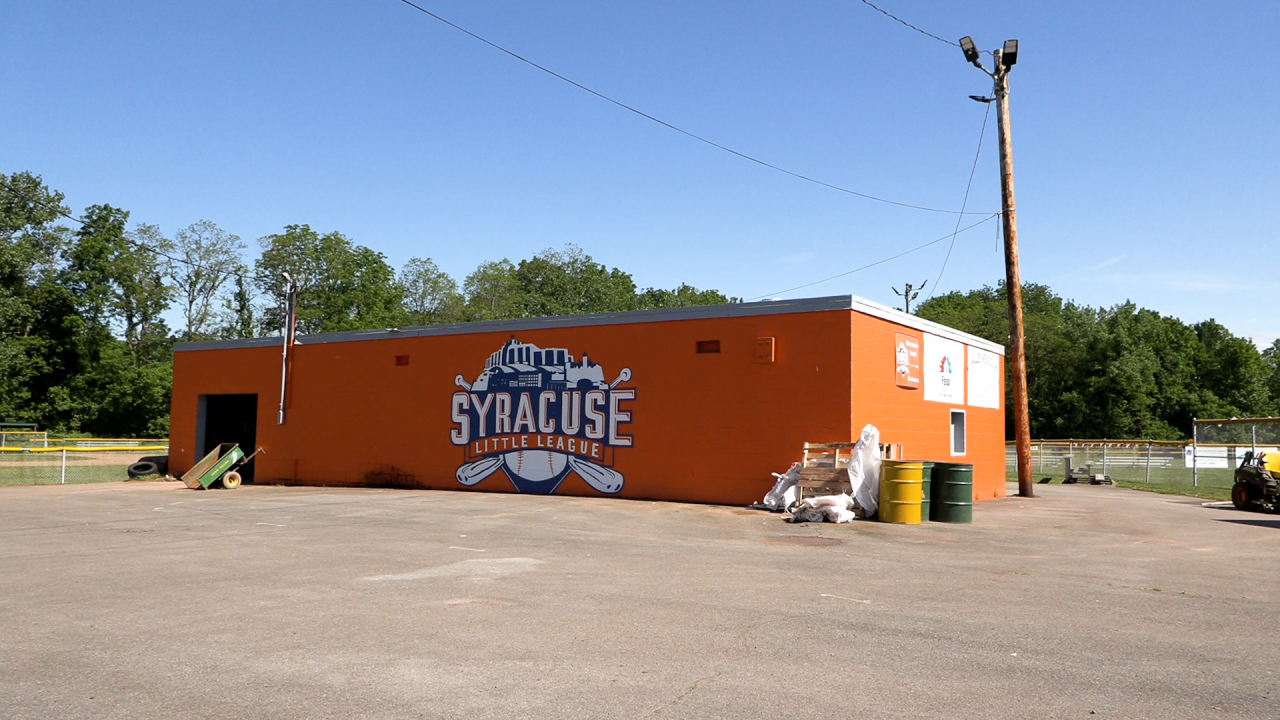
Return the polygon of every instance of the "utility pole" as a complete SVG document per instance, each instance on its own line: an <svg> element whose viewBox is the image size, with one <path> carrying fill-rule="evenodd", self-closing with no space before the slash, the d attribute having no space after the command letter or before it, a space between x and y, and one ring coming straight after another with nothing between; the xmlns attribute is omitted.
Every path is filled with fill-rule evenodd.
<svg viewBox="0 0 1280 720"><path fill-rule="evenodd" d="M1002 48L994 51L994 72L987 71L981 64L980 54L969 36L959 41L967 60L990 76L994 81L993 98L969 97L980 102L996 102L999 133L1001 182L1006 274L1006 289L1010 327L1010 357L1005 361L1012 364L1014 430L1018 470L1019 496L1033 497L1033 489L1026 373L1025 340L1018 252L1008 97L1008 73L1017 60L1018 40L1007 40Z"/></svg>
<svg viewBox="0 0 1280 720"><path fill-rule="evenodd" d="M900 292L895 286L890 288L898 295L904 298L904 310L907 314L911 314L911 302L915 300L918 296L920 291L927 285L927 279L917 288L906 282L904 291Z"/></svg>

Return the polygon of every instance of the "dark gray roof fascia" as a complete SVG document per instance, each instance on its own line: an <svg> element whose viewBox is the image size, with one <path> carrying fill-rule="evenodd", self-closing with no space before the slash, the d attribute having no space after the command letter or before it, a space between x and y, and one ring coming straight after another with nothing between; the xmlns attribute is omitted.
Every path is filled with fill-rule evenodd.
<svg viewBox="0 0 1280 720"><path fill-rule="evenodd" d="M502 332L519 332L529 330L739 317L844 310L855 310L910 327L918 328L1003 354L1002 348L979 338L850 295L826 297L635 311L461 323L407 328L352 331L298 336L297 344L304 345L402 338ZM269 347L279 347L282 338L277 337L180 343L174 346L174 352Z"/></svg>

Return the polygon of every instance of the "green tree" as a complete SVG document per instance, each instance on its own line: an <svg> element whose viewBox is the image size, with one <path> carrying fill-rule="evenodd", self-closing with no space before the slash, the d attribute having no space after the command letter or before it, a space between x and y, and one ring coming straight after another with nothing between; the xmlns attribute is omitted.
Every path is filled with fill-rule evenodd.
<svg viewBox="0 0 1280 720"><path fill-rule="evenodd" d="M232 290L222 299L223 305L216 334L219 339L241 339L257 337L261 329L252 286L245 279L248 269L242 265L238 265L232 277Z"/></svg>
<svg viewBox="0 0 1280 720"><path fill-rule="evenodd" d="M115 313L117 291L113 286L117 274L119 257L127 252L126 230L129 212L106 205L90 206L85 212L82 225L75 233L74 241L64 252L66 264L64 271L65 284L76 298L79 314L85 323L94 343L100 343L110 336L110 325Z"/></svg>
<svg viewBox="0 0 1280 720"><path fill-rule="evenodd" d="M636 286L630 275L616 268L611 270L596 262L577 246L569 244L561 251L546 249L528 260L521 261L515 272L515 277L521 288L520 298L524 316L531 317L625 311L634 309L636 302Z"/></svg>
<svg viewBox="0 0 1280 720"><path fill-rule="evenodd" d="M647 288L638 294L635 305L636 309L655 309L727 304L741 302L741 298L731 298L716 290L700 290L686 284L682 284L674 290L669 290L654 288Z"/></svg>
<svg viewBox="0 0 1280 720"><path fill-rule="evenodd" d="M1127 302L1105 309L1093 309L1062 301L1045 286L1026 284L1023 291L1028 375L1028 404L1033 435L1046 438L1085 437L1175 439L1189 437L1193 418L1262 414L1275 405L1274 367L1253 345L1210 320L1193 326ZM1004 286L936 297L919 306L919 315L1007 346L1007 313Z"/></svg>
<svg viewBox="0 0 1280 720"><path fill-rule="evenodd" d="M1268 375L1267 384L1271 402L1270 408L1268 412L1269 416L1280 416L1280 339L1278 339L1262 352L1261 356L1268 369Z"/></svg>
<svg viewBox="0 0 1280 720"><path fill-rule="evenodd" d="M41 420L36 406L42 401L65 358L70 333L76 332L70 294L56 282L58 258L68 239L69 231L56 223L69 209L63 205L63 195L47 187L39 176L24 171L10 175L0 174L0 417L15 421L33 422Z"/></svg>
<svg viewBox="0 0 1280 720"><path fill-rule="evenodd" d="M403 305L407 325L426 325L457 322L461 321L464 300L456 281L441 269L430 259L411 258L402 269L398 278L404 296Z"/></svg>
<svg viewBox="0 0 1280 720"><path fill-rule="evenodd" d="M167 358L167 352L171 345L170 332L162 317L174 294L174 287L166 283L165 262L174 245L153 225L141 225L127 236L124 249L115 260L114 274L115 296L114 308L125 341L138 363Z"/></svg>
<svg viewBox="0 0 1280 720"><path fill-rule="evenodd" d="M166 263L166 271L172 282L185 325L183 340L199 339L208 335L217 318L218 300L226 283L234 274L243 270L241 255L246 246L238 236L226 232L210 221L202 220L177 232L172 243L174 259Z"/></svg>
<svg viewBox="0 0 1280 720"><path fill-rule="evenodd" d="M1271 397L1268 385L1270 369L1255 345L1249 340L1233 336L1226 328L1211 319L1194 325L1199 347L1194 359L1199 384L1221 401L1223 416L1258 416L1266 413L1272 408Z"/></svg>
<svg viewBox="0 0 1280 720"><path fill-rule="evenodd" d="M497 261L489 261L482 263L465 279L463 288L466 304L464 317L468 321L477 321L519 318L524 316L521 285L516 276L516 268L508 259Z"/></svg>
<svg viewBox="0 0 1280 720"><path fill-rule="evenodd" d="M275 300L275 306L264 309L262 316L264 327L275 329L283 328L285 287L281 273L287 273L298 283L297 329L299 333L316 333L391 327L397 325L401 316L402 292L396 281L394 272L382 254L358 245L337 231L321 235L306 225L289 225L283 233L263 237L260 241L264 251L255 264L255 279L260 291Z"/></svg>

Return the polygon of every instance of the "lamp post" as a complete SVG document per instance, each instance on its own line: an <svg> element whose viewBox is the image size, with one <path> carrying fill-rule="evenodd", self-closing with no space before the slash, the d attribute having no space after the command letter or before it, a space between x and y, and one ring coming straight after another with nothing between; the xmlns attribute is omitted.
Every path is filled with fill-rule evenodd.
<svg viewBox="0 0 1280 720"><path fill-rule="evenodd" d="M918 296L927 284L927 279L917 287L907 282L903 291L900 292L896 287L890 287L897 295L904 298L904 310L907 314L911 314L911 303L918 298Z"/></svg>
<svg viewBox="0 0 1280 720"><path fill-rule="evenodd" d="M290 346L294 343L294 337L296 321L296 304L297 284L291 276L286 272L281 271L281 275L285 282L285 312L284 325L282 333L283 337L282 369L280 399L278 418L278 425L283 425L285 421L285 408Z"/></svg>
<svg viewBox="0 0 1280 720"><path fill-rule="evenodd" d="M971 37L967 36L959 41L966 60L993 79L993 97L969 96L979 102L996 102L999 133L1000 163L1006 275L1006 289L1010 327L1010 349L1012 368L1014 430L1018 469L1019 496L1033 497L1032 468L1028 410L1024 327L1019 267L1008 97L1008 74L1018 59L1018 40L1008 39L1002 48L993 52L994 70L989 72L982 64L981 56Z"/></svg>

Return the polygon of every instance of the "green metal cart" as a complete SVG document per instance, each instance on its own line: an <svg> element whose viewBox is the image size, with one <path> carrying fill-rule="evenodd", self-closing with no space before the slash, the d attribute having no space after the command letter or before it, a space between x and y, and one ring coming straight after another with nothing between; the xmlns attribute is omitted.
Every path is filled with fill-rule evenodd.
<svg viewBox="0 0 1280 720"><path fill-rule="evenodd" d="M260 448L251 455L246 456L236 443L222 443L197 463L180 478L190 489L207 489L219 482L223 488L232 489L240 485L241 475L235 470L264 450Z"/></svg>

